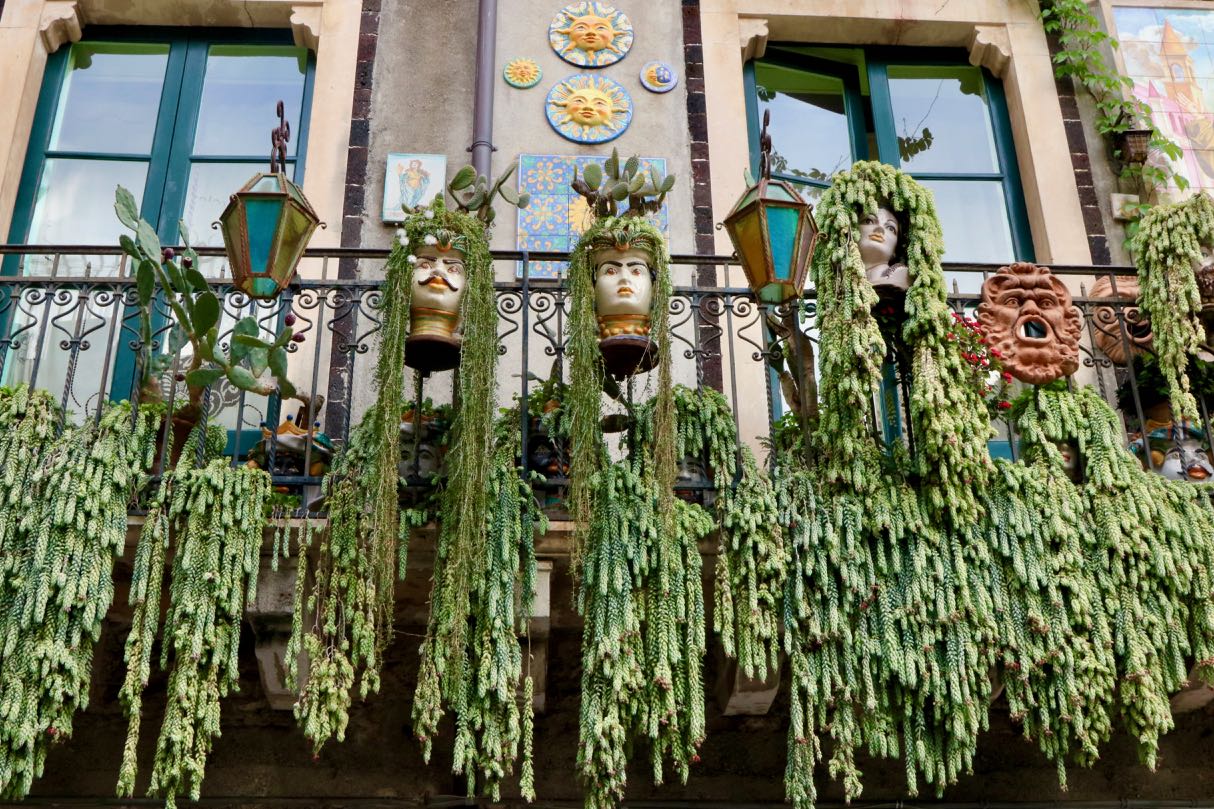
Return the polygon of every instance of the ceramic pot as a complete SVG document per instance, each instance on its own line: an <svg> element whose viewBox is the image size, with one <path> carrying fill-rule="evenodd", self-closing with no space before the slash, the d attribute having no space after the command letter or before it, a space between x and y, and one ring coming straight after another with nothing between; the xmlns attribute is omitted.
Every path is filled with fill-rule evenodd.
<svg viewBox="0 0 1214 809"><path fill-rule="evenodd" d="M460 308L466 285L465 253L457 249L441 250L435 246L419 249L413 269L410 314L410 333L407 339L406 364L425 373L450 369L458 365L462 341L459 333L460 319Z"/></svg>

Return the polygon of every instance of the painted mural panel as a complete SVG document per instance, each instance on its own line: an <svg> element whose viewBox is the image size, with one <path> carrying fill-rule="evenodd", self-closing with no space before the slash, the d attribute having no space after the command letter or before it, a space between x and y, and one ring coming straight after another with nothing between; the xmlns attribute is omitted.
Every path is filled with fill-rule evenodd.
<svg viewBox="0 0 1214 809"><path fill-rule="evenodd" d="M1134 94L1151 106L1155 127L1184 150L1183 160L1173 164L1174 171L1188 179L1192 187L1214 190L1214 9L1171 9L1136 7L1118 7L1113 10L1127 75L1133 80Z"/></svg>

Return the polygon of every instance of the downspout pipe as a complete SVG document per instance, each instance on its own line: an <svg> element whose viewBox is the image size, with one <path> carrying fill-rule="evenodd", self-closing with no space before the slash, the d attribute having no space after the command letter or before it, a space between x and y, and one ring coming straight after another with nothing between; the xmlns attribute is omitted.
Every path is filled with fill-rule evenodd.
<svg viewBox="0 0 1214 809"><path fill-rule="evenodd" d="M492 152L496 150L492 143L495 66L495 48L497 28L497 0L479 0L476 56L472 143L470 148L473 167L479 175L490 176Z"/></svg>

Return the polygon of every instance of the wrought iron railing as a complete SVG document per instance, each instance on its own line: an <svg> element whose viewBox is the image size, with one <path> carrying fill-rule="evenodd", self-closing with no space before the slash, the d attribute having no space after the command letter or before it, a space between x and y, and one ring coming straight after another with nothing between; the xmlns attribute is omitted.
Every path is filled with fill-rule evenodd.
<svg viewBox="0 0 1214 809"><path fill-rule="evenodd" d="M373 398L372 377L379 320L382 267L388 252L376 249L312 249L306 254L297 280L275 301L255 301L226 285L222 249L200 249L202 269L213 276L223 304L225 342L236 319L254 314L269 335L290 312L298 340L289 344L292 378L307 405L247 394L220 382L207 392L205 417L229 430L228 452L235 464L253 458L271 471L277 485L294 491L317 486L333 448L340 446ZM139 320L129 263L118 248L85 246L8 246L0 247L0 385L26 383L49 390L78 418L95 417L102 400L132 398L139 341ZM766 326L796 304L775 307L755 301L735 260L725 256L676 255L671 259L675 291L670 303L676 381L692 387L714 386L730 400L740 437L757 444L767 435L782 406L778 384L773 386L767 360L787 350L785 340ZM500 364L498 402L503 407L528 396L551 371L567 374L564 354L569 308L566 286L561 280L531 277L536 262L566 261L566 254L495 251ZM1126 287L1134 273L1129 267L1056 266L1051 269L1071 285L1083 317L1082 366L1076 382L1094 384L1108 401L1125 403L1127 439L1149 416L1137 371L1125 358L1145 349L1142 320L1133 301L1089 295L1099 276L1106 288ZM944 267L952 285L950 303L957 312L972 312L982 283L999 265L950 265ZM424 399L451 400L453 373L416 378L411 392L420 412ZM1016 457L1016 438L1009 424L1000 419L991 451ZM181 356L160 381L167 400L182 395ZM628 380L625 396L637 401L651 392L653 381L644 375ZM815 298L811 289L799 303L811 343ZM1209 421L1207 403L1201 400L1203 423L1190 431L1208 453ZM167 351L167 311L154 335L153 351ZM530 430L523 416L524 458ZM414 471L422 472L414 445ZM289 415L293 426L278 431ZM894 373L891 384L906 383Z"/></svg>

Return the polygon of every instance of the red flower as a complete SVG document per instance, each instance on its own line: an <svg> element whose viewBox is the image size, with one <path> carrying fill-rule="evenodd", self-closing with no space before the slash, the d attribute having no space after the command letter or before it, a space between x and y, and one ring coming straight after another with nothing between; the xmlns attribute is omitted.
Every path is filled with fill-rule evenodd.
<svg viewBox="0 0 1214 809"><path fill-rule="evenodd" d="M1013 378L1010 372L1004 371L1002 374L1003 381L1009 383L1011 382Z"/></svg>
<svg viewBox="0 0 1214 809"><path fill-rule="evenodd" d="M1001 410L1007 410L1012 407L1011 403L1005 400L998 402L997 407Z"/></svg>

